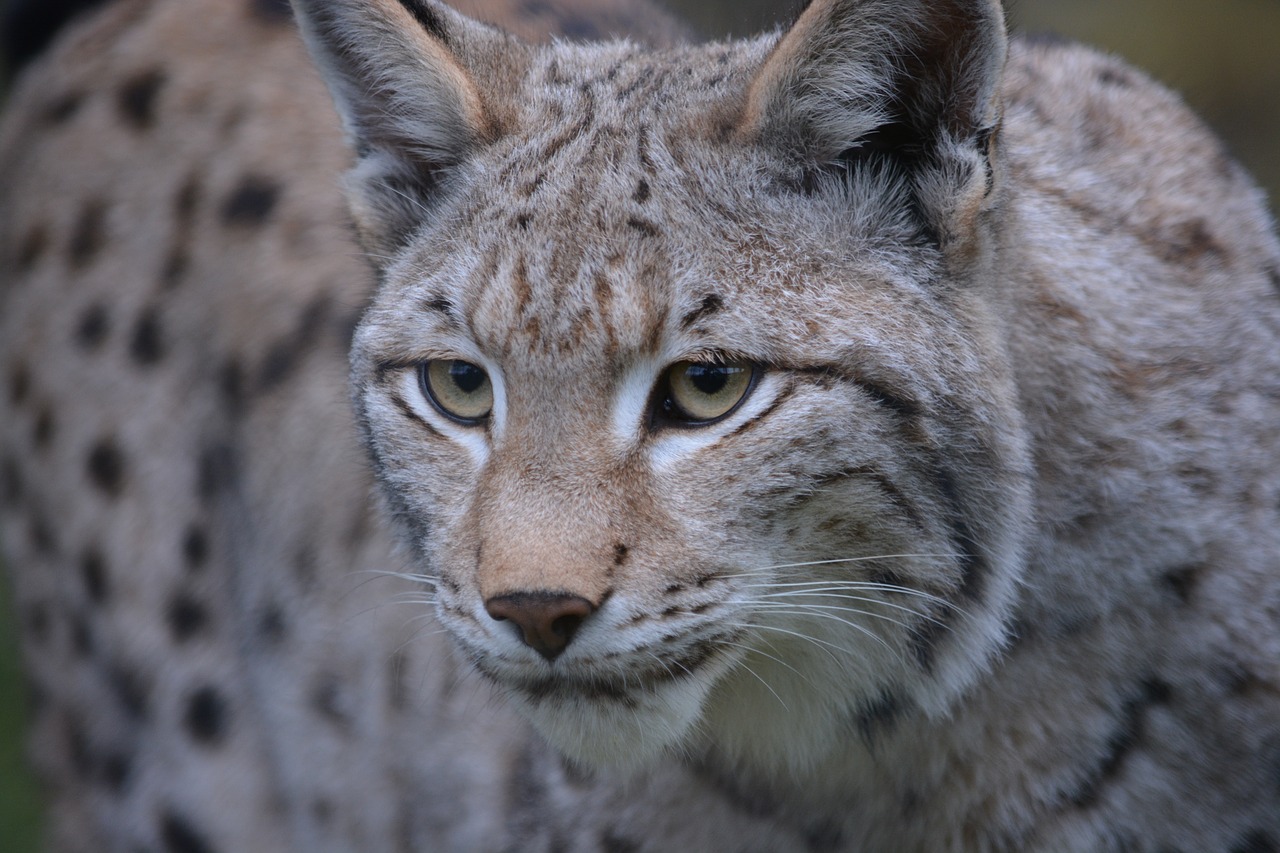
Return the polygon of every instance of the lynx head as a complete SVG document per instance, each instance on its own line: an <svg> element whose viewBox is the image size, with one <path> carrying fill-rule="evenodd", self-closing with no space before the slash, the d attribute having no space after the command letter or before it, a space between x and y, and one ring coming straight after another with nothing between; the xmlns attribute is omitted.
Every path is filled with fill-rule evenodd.
<svg viewBox="0 0 1280 853"><path fill-rule="evenodd" d="M352 348L355 402L386 499L435 589L439 614L465 656L519 703L542 732L569 756L594 765L637 765L666 751L716 748L746 763L811 766L840 732L871 736L897 712L943 713L1000 649L1016 584L1030 503L1025 442L999 329L1001 301L989 272L1000 191L997 90L1006 44L995 0L814 0L789 31L751 41L647 51L631 43L527 45L430 0L298 0L299 17L359 159L350 177L351 207L381 283Z"/></svg>

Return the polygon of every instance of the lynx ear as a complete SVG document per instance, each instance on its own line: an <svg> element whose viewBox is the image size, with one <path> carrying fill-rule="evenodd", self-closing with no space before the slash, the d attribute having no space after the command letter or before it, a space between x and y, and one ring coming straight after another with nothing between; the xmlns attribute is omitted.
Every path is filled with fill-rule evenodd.
<svg viewBox="0 0 1280 853"><path fill-rule="evenodd" d="M421 223L442 180L471 150L494 139L500 119L476 78L502 75L500 67L521 59L525 47L504 34L462 16L435 0L292 0L303 36L328 86L359 162L349 177L349 200L366 250L384 257L402 246Z"/></svg>
<svg viewBox="0 0 1280 853"><path fill-rule="evenodd" d="M739 131L762 144L780 146L818 167L868 162L893 165L911 180L913 208L930 234L944 243L958 226L954 215L974 212L991 190L992 174L988 147L1000 116L998 90L1007 48L1002 12L997 0L813 0L765 61L749 89Z"/></svg>

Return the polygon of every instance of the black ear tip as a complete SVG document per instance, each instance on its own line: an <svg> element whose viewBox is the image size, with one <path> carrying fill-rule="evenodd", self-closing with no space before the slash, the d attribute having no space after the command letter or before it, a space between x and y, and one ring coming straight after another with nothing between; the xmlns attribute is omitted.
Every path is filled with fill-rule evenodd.
<svg viewBox="0 0 1280 853"><path fill-rule="evenodd" d="M450 35L444 19L436 8L426 0L399 0L400 3L427 33L447 46L450 42Z"/></svg>

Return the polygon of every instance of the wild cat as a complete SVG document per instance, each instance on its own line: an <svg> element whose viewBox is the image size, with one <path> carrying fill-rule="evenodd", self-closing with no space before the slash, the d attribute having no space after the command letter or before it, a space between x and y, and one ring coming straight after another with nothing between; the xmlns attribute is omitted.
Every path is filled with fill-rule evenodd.
<svg viewBox="0 0 1280 853"><path fill-rule="evenodd" d="M786 31L743 42L649 48L627 41L530 45L430 0L296 2L295 15L337 106L355 161L346 185L359 240L378 282L356 321L367 280L330 204L339 151L309 91L254 66L234 159L173 168L164 210L101 201L103 227L137 224L187 251L176 292L122 284L101 238L76 262L87 206L68 214L68 258L30 249L34 224L58 218L19 206L2 230L31 277L83 268L94 300L11 288L4 312L14 412L5 445L25 449L63 376L99 370L92 395L120 432L60 416L46 447L84 435L70 464L8 456L16 500L4 534L38 556L13 558L20 605L55 607L76 678L46 672L70 765L81 770L116 834L169 849L994 850L1269 850L1280 840L1279 560L1280 250L1258 191L1177 99L1122 63L1070 45L1008 41L995 2L814 0ZM398 564L350 447L333 356L352 328L349 390L384 517L406 550L400 588L433 607L450 643L377 604L395 591L343 579ZM196 98L166 77L149 97L158 117ZM103 722L78 710L89 681L112 698ZM131 320L94 345L94 304ZM162 424L127 412L144 398L177 412ZM119 554L151 534L156 557ZM68 355L43 356L39 323ZM87 368L83 351L119 346Z"/></svg>

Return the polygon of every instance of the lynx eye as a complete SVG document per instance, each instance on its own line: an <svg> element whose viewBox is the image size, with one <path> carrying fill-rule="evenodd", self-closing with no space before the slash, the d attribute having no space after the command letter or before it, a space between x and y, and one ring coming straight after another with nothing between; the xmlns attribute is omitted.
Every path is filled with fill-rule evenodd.
<svg viewBox="0 0 1280 853"><path fill-rule="evenodd" d="M426 362L419 367L419 378L423 391L435 407L446 416L468 425L476 425L488 417L493 405L493 389L487 373L481 368L466 361L441 359Z"/></svg>
<svg viewBox="0 0 1280 853"><path fill-rule="evenodd" d="M756 373L754 366L748 363L731 361L722 363L682 361L671 366L665 374L666 398L663 402L661 414L667 419L692 425L700 425L717 421L734 411L751 389Z"/></svg>

